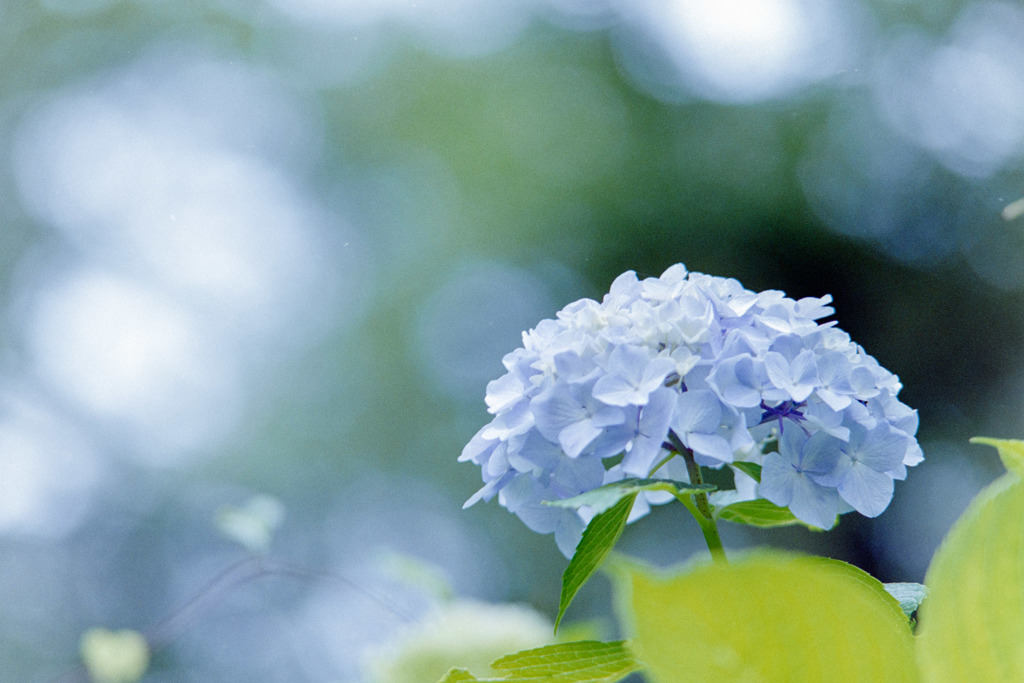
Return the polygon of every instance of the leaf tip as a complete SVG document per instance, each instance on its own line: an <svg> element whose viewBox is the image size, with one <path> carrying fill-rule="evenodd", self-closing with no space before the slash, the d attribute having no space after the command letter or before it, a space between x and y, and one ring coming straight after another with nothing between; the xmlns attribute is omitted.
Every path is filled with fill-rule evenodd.
<svg viewBox="0 0 1024 683"><path fill-rule="evenodd" d="M1020 476L1024 476L1024 441L1016 439L999 439L988 437L971 437L968 443L986 445L996 448L1005 468L1009 471Z"/></svg>

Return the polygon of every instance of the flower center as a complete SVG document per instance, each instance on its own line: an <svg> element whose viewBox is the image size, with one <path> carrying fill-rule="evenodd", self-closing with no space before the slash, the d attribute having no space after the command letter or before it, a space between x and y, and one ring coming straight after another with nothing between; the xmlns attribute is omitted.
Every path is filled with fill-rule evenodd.
<svg viewBox="0 0 1024 683"><path fill-rule="evenodd" d="M782 433L784 425L783 420L788 417L796 422L804 420L804 415L800 410L806 406L806 402L795 402L790 400L786 400L775 406L768 406L763 400L760 407L764 410L760 425L776 419L777 419L779 424L779 432Z"/></svg>

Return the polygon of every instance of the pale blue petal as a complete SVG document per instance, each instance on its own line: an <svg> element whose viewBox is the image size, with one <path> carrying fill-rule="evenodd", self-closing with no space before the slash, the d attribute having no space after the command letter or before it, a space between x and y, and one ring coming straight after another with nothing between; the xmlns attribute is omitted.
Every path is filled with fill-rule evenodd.
<svg viewBox="0 0 1024 683"><path fill-rule="evenodd" d="M791 363L779 352L770 352L765 355L764 362L765 370L770 381L777 387L785 391L793 401L802 402L810 395L818 383L817 372L814 362L814 355L813 351L806 349L799 353Z"/></svg>
<svg viewBox="0 0 1024 683"><path fill-rule="evenodd" d="M638 411L636 425L631 446L622 462L623 467L631 476L648 477L651 469L662 456L664 443L667 438L669 423L672 417L678 394L673 389L661 388L652 394L650 402Z"/></svg>
<svg viewBox="0 0 1024 683"><path fill-rule="evenodd" d="M498 492L502 490L507 484L513 480L514 472L509 471L501 478L488 482L464 503L463 509L470 507L480 500L489 501Z"/></svg>
<svg viewBox="0 0 1024 683"><path fill-rule="evenodd" d="M841 452L835 467L830 471L823 473L818 473L810 475L815 482L823 486L835 488L842 481L850 467L854 465L854 461L846 452Z"/></svg>
<svg viewBox="0 0 1024 683"><path fill-rule="evenodd" d="M568 426L581 420L587 415L583 405L570 392L567 386L559 384L553 387L548 391L532 400L531 408L537 428L544 437L552 441L558 440L560 432Z"/></svg>
<svg viewBox="0 0 1024 683"><path fill-rule="evenodd" d="M626 425L618 425L606 429L587 447L580 457L602 459L622 454L635 435L634 430Z"/></svg>
<svg viewBox="0 0 1024 683"><path fill-rule="evenodd" d="M627 522L631 523L649 514L651 507L650 502L642 492L636 498L628 516Z"/></svg>
<svg viewBox="0 0 1024 683"><path fill-rule="evenodd" d="M577 513L570 510L565 510L566 514L562 515L554 531L556 543L559 549L566 558L571 558L574 554L577 547L582 536L585 526Z"/></svg>
<svg viewBox="0 0 1024 683"><path fill-rule="evenodd" d="M769 379L775 386L785 388L791 383L789 363L781 353L775 352L768 352L764 358L764 364L765 370Z"/></svg>
<svg viewBox="0 0 1024 683"><path fill-rule="evenodd" d="M491 414L500 412L524 397L525 387L519 377L512 373L508 373L499 378L488 383L485 401Z"/></svg>
<svg viewBox="0 0 1024 683"><path fill-rule="evenodd" d="M642 376L644 368L651 360L651 353L647 349L632 345L622 345L613 349L609 355L605 368L608 372L630 378L638 378Z"/></svg>
<svg viewBox="0 0 1024 683"><path fill-rule="evenodd" d="M515 448L510 447L508 457L510 465L520 472L525 472L537 469L547 472L554 470L558 465L564 455L560 446L547 440L536 430L531 430Z"/></svg>
<svg viewBox="0 0 1024 683"><path fill-rule="evenodd" d="M842 353L834 352L826 352L817 358L816 362L819 378L823 385L833 391L842 394L852 393L853 389L849 380L851 368L849 360Z"/></svg>
<svg viewBox="0 0 1024 683"><path fill-rule="evenodd" d="M676 402L676 416L672 423L673 428L679 435L693 431L702 432L713 432L720 425L722 417L722 404L712 391L706 390L695 390L681 393Z"/></svg>
<svg viewBox="0 0 1024 683"><path fill-rule="evenodd" d="M605 368L608 373L599 378L593 388L593 396L610 405L621 406L646 404L649 395L661 385L667 375L675 369L675 362L666 358L651 358L650 351L636 346L623 345L615 348L610 354Z"/></svg>
<svg viewBox="0 0 1024 683"><path fill-rule="evenodd" d="M639 389L627 379L619 375L602 375L594 385L594 397L603 402L615 406L642 405L647 402L647 394Z"/></svg>
<svg viewBox="0 0 1024 683"><path fill-rule="evenodd" d="M590 382L599 375L600 371L593 363L584 361L574 352L566 352L556 356L554 360L557 376L570 384L578 384Z"/></svg>
<svg viewBox="0 0 1024 683"><path fill-rule="evenodd" d="M838 393L830 389L819 387L813 392L826 404L834 411L841 411L850 405L853 399L848 395Z"/></svg>
<svg viewBox="0 0 1024 683"><path fill-rule="evenodd" d="M835 312L834 308L827 305L833 301L831 294L820 297L806 297L796 301L795 309L799 316L814 320L831 315Z"/></svg>
<svg viewBox="0 0 1024 683"><path fill-rule="evenodd" d="M621 408L601 405L595 402L588 405L589 413L589 421L596 427L603 429L625 423L625 411Z"/></svg>
<svg viewBox="0 0 1024 683"><path fill-rule="evenodd" d="M887 425L883 423L868 432L863 441L856 449L855 459L879 472L887 472L897 467L902 463L907 450L908 439L902 433L892 429Z"/></svg>
<svg viewBox="0 0 1024 683"><path fill-rule="evenodd" d="M905 466L915 466L924 460L923 452L919 444L914 440L912 438L908 447L902 464ZM905 467L904 469L904 478L905 476Z"/></svg>
<svg viewBox="0 0 1024 683"><path fill-rule="evenodd" d="M823 431L843 441L848 441L850 437L850 429L843 424L844 415L850 411L837 412L824 403L810 402L803 410L805 420L804 425L809 428ZM853 403L850 408L857 406L864 407L857 403Z"/></svg>
<svg viewBox="0 0 1024 683"><path fill-rule="evenodd" d="M640 410L640 420L638 430L640 434L663 441L674 414L678 410L677 405L680 395L673 389L662 387L651 394L648 404Z"/></svg>
<svg viewBox="0 0 1024 683"><path fill-rule="evenodd" d="M768 453L762 466L761 481L759 488L760 493L764 498L777 505L785 507L789 505L793 498L794 481L798 475L790 462L786 461L779 453Z"/></svg>
<svg viewBox="0 0 1024 683"><path fill-rule="evenodd" d="M677 365L675 360L667 357L656 357L645 366L640 380L641 386L647 393L651 393L662 385L669 374L675 370Z"/></svg>
<svg viewBox="0 0 1024 683"><path fill-rule="evenodd" d="M534 417L530 409L529 401L523 400L515 404L510 408L495 417L482 433L483 438L506 440L514 436L523 434L534 426Z"/></svg>
<svg viewBox="0 0 1024 683"><path fill-rule="evenodd" d="M609 294L605 298L614 297L622 297L632 299L640 292L640 284L638 278L633 270L628 270L615 278L610 287Z"/></svg>
<svg viewBox="0 0 1024 683"><path fill-rule="evenodd" d="M783 430L778 439L778 451L779 455L795 467L799 467L803 456L804 445L809 437L801 428L797 427Z"/></svg>
<svg viewBox="0 0 1024 683"><path fill-rule="evenodd" d="M728 441L722 436L715 434L703 434L694 432L688 435L687 444L694 454L699 464L715 467L733 461L733 451Z"/></svg>
<svg viewBox="0 0 1024 683"><path fill-rule="evenodd" d="M813 351L805 349L790 363L790 370L793 381L793 385L790 389L793 400L799 402L804 401L819 384L818 374Z"/></svg>
<svg viewBox="0 0 1024 683"><path fill-rule="evenodd" d="M828 434L821 432L817 432L804 442L802 456L799 469L806 473L814 475L825 475L832 471L838 463L841 453L842 442Z"/></svg>
<svg viewBox="0 0 1024 683"><path fill-rule="evenodd" d="M761 401L761 388L767 379L766 375L762 376L751 357L746 355L727 359L719 363L708 377L708 383L713 386L724 402L738 408L757 407Z"/></svg>
<svg viewBox="0 0 1024 683"><path fill-rule="evenodd" d="M588 419L570 424L559 432L558 440L566 455L572 458L576 457L601 434L602 430L596 427Z"/></svg>
<svg viewBox="0 0 1024 683"><path fill-rule="evenodd" d="M892 498L894 490L893 480L888 474L882 473L860 463L854 463L848 470L838 488L839 494L860 513L868 517L876 517L886 509Z"/></svg>
<svg viewBox="0 0 1024 683"><path fill-rule="evenodd" d="M788 507L797 518L811 525L827 530L834 526L839 508L839 497L835 489L828 488L817 485L808 477L799 475L793 478L792 499Z"/></svg>
<svg viewBox="0 0 1024 683"><path fill-rule="evenodd" d="M500 443L499 440L486 438L482 436L483 432L488 428L484 427L477 433L463 449L461 454L458 459L459 462L472 461L479 464L487 459L496 446Z"/></svg>
<svg viewBox="0 0 1024 683"><path fill-rule="evenodd" d="M549 485L544 491L544 497L560 499L568 498L601 486L604 482L606 472L600 460L589 458L580 458L573 460L563 458L552 472Z"/></svg>

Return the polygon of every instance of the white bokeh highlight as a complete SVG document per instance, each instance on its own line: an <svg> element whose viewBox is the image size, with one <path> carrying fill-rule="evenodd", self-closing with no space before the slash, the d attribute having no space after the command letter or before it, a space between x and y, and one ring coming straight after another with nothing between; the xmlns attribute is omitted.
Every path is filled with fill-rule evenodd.
<svg viewBox="0 0 1024 683"><path fill-rule="evenodd" d="M1024 8L1004 3L968 4L953 26L946 40L938 40L911 31L894 41L881 65L876 88L877 105L888 123L905 138L934 155L937 160L956 173L969 177L987 178L1020 159L1024 152L1024 41Z"/></svg>
<svg viewBox="0 0 1024 683"><path fill-rule="evenodd" d="M85 435L42 407L40 401L25 394L5 393L0 399L0 525L0 534L56 540L64 537L78 528L90 510L105 474L105 469Z"/></svg>
<svg viewBox="0 0 1024 683"><path fill-rule="evenodd" d="M862 29L859 18L848 8L840 9L835 3L804 0L724 0L720 2L703 2L699 0L645 0L619 3L619 10L632 30L645 35L644 41L657 46L675 73L666 77L676 81L675 86L697 97L729 103L757 102L787 95L816 82L843 72L854 64L856 37ZM630 63L628 70L635 72L649 67Z"/></svg>
<svg viewBox="0 0 1024 683"><path fill-rule="evenodd" d="M145 445L144 452L166 454L198 447L232 420L237 409L238 386L229 361L184 306L136 281L117 277L103 270L83 270L56 280L40 292L28 322L27 334L37 374L56 390L96 418L128 428Z"/></svg>
<svg viewBox="0 0 1024 683"><path fill-rule="evenodd" d="M132 452L166 465L219 443L242 413L250 376L272 353L308 346L328 332L355 323L366 301L369 260L364 239L344 221L322 207L300 184L317 152L319 123L274 76L249 65L221 62L183 48L165 46L126 68L98 76L93 83L48 95L30 109L14 140L13 167L23 205L38 221L55 228L65 247L48 265L37 249L33 256L51 272L26 276L19 291L28 351L40 378L107 430L123 434Z"/></svg>

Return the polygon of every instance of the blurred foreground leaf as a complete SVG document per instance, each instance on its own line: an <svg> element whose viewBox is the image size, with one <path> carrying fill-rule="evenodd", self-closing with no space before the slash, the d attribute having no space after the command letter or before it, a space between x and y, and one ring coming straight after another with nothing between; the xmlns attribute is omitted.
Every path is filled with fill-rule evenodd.
<svg viewBox="0 0 1024 683"><path fill-rule="evenodd" d="M491 663L491 668L503 675L499 678L477 679L465 669L451 669L440 683L476 682L481 683L615 683L641 667L622 641L608 643L595 641L581 641L551 645L505 656Z"/></svg>
<svg viewBox="0 0 1024 683"><path fill-rule="evenodd" d="M852 566L820 558L808 558L776 552L758 552L727 564L698 566L676 575L664 576L644 567L624 562L616 566L615 579L620 618L633 637L631 648L645 665L645 675L654 683L751 681L787 683L793 681L917 681L911 632L906 618L879 582Z"/></svg>
<svg viewBox="0 0 1024 683"><path fill-rule="evenodd" d="M80 653L91 680L97 683L134 683L142 678L149 666L150 650L145 638L137 631L127 630L112 631L104 628L92 628L83 633L80 642Z"/></svg>
<svg viewBox="0 0 1024 683"><path fill-rule="evenodd" d="M420 683L437 680L455 665L482 677L497 675L490 663L509 652L517 652L539 647L551 642L552 623L547 617L524 605L503 603L495 604L461 599L440 605L419 620L397 631L390 640L366 651L362 656L365 683Z"/></svg>
<svg viewBox="0 0 1024 683"><path fill-rule="evenodd" d="M1024 482L1012 471L991 484L979 494L952 528L937 551L924 581L930 594L919 610L918 660L926 681L1024 681L1024 545ZM1007 449L1010 455L1003 454L1005 446L999 449L1008 467L1014 470L1015 447ZM988 443L995 440L974 441Z"/></svg>
<svg viewBox="0 0 1024 683"><path fill-rule="evenodd" d="M224 536L240 544L254 554L264 553L268 550L274 535L286 515L284 505L277 499L268 495L260 494L249 499L244 506L239 507L228 505L221 506L215 513L215 522L218 529Z"/></svg>

